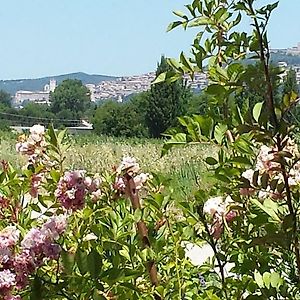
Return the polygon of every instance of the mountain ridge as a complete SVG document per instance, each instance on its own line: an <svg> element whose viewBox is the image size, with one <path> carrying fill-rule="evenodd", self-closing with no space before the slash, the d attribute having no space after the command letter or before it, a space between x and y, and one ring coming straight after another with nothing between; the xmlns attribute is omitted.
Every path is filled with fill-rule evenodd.
<svg viewBox="0 0 300 300"><path fill-rule="evenodd" d="M3 90L13 95L19 90L36 91L43 90L44 86L49 83L50 80L53 79L57 81L57 85L66 79L76 79L81 80L83 84L97 84L102 81L115 80L120 77L105 75L89 74L82 72L73 72L75 73L70 73L58 75L41 77L40 78L26 79L18 79L0 80L0 90Z"/></svg>

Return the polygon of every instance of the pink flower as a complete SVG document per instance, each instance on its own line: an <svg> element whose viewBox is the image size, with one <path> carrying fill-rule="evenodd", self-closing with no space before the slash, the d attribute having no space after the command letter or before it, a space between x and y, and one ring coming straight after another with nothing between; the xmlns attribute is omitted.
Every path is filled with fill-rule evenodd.
<svg viewBox="0 0 300 300"><path fill-rule="evenodd" d="M0 271L0 294L3 295L7 294L16 284L16 275L9 270L2 270L4 271Z"/></svg>
<svg viewBox="0 0 300 300"><path fill-rule="evenodd" d="M64 208L69 209L75 210L83 208L84 204L84 199L86 192L86 186L84 181L85 177L85 171L81 170L76 170L78 171L66 172L65 174L60 180L55 191L55 195L61 203Z"/></svg>
<svg viewBox="0 0 300 300"><path fill-rule="evenodd" d="M117 174L120 174L125 171L126 173L135 174L139 171L139 164L137 163L135 158L131 157L123 157L123 159L121 162L121 163L117 169Z"/></svg>

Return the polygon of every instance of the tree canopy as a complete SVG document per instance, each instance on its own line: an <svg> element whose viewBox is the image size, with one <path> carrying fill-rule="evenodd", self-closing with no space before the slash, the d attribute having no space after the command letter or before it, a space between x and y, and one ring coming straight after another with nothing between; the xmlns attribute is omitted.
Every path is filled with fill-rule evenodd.
<svg viewBox="0 0 300 300"><path fill-rule="evenodd" d="M174 82L162 82L152 85L148 96L147 107L146 120L151 136L155 137L159 137L163 132L171 126L175 125L177 121L177 117L184 114L186 111L186 105L187 97L190 96L189 90L184 86L183 80L178 80ZM170 65L167 62L166 58L162 56L156 72L156 77L165 72L171 71L172 69Z"/></svg>
<svg viewBox="0 0 300 300"><path fill-rule="evenodd" d="M85 112L89 107L91 103L90 97L90 93L87 87L84 86L80 80L67 79L62 82L50 95L51 106L50 107L51 111L56 114L59 114L61 118L68 117L66 118L78 119L82 118Z"/></svg>

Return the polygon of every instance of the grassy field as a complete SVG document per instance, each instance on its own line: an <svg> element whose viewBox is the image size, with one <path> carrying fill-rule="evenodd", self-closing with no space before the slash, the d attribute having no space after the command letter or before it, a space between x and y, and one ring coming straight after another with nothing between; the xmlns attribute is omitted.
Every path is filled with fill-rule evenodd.
<svg viewBox="0 0 300 300"><path fill-rule="evenodd" d="M137 159L143 172L154 172L169 177L172 181L172 186L180 193L184 195L189 194L196 188L196 183L203 185L208 184L206 167L203 162L203 158L211 154L212 148L205 145L197 145L186 147L174 148L164 157L160 159L160 154L163 142L159 140L147 139L132 139L101 137L91 134L80 136L68 136L68 140L71 146L66 154L66 167L69 169L85 169L93 173L111 169L118 165L123 156L132 156ZM19 155L15 150L17 135L9 132L0 132L0 158L10 162L14 167L21 167L24 163L24 158Z"/></svg>

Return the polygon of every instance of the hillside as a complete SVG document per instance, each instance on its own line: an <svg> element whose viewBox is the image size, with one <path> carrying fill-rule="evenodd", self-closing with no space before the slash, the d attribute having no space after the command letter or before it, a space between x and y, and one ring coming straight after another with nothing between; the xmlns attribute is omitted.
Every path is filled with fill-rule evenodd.
<svg viewBox="0 0 300 300"><path fill-rule="evenodd" d="M289 66L296 65L300 65L300 56L292 55L288 55L284 53L280 53L281 52L277 53L271 53L271 61L275 64L279 62L286 62Z"/></svg>
<svg viewBox="0 0 300 300"><path fill-rule="evenodd" d="M50 79L55 79L59 85L59 83L66 79L76 79L80 80L85 84L89 83L96 84L102 81L113 80L117 79L117 77L102 75L92 75L81 72L73 73L55 76L52 76L34 79L29 79L7 80L0 80L0 89L4 90L12 95L14 95L16 91L21 90L26 90L30 91L43 90L44 86L49 83Z"/></svg>

